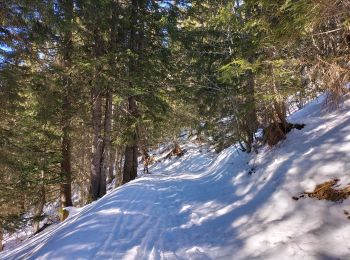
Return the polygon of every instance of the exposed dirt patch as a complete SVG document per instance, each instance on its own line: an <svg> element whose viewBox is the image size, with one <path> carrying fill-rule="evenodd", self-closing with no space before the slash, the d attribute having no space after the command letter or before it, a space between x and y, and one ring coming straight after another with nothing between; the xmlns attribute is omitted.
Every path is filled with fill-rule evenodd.
<svg viewBox="0 0 350 260"><path fill-rule="evenodd" d="M316 198L320 200L325 200L337 202L340 202L346 199L350 196L350 185L346 186L346 187L341 189L337 189L335 186L339 183L339 179L335 179L328 181L321 184L317 185L313 192L305 192L298 196L291 197L295 200L298 200L303 197L307 196L311 198Z"/></svg>

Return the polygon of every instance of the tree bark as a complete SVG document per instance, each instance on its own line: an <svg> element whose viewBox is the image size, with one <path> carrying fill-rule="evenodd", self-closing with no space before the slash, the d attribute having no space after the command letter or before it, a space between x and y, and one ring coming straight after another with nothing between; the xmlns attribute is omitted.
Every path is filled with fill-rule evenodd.
<svg viewBox="0 0 350 260"><path fill-rule="evenodd" d="M104 125L104 133L102 150L101 167L102 167L100 175L100 187L101 185L99 197L100 196L101 198L106 192L106 179L109 173L109 165L111 145L111 140L112 118L112 103L113 99L112 97L112 93L108 87L108 89L106 94Z"/></svg>
<svg viewBox="0 0 350 260"><path fill-rule="evenodd" d="M245 105L246 108L244 112L245 117L243 119L243 131L245 134L246 152L249 153L252 151L254 139L254 135L256 131L257 125L256 103L255 96L255 77L254 73L252 69L247 69L245 75L246 80ZM246 54L246 58L249 63L253 64L255 60L255 55L254 51L253 46L250 45L252 40L250 35L244 32L242 36L243 37L243 41L246 46L244 46ZM249 20L253 11L247 7L245 16L244 17L240 11L238 19L242 27L248 18ZM240 9L242 2L237 0L235 4L237 9Z"/></svg>
<svg viewBox="0 0 350 260"><path fill-rule="evenodd" d="M124 159L123 178L122 183L124 184L136 178L137 174L138 162L138 139L136 126L131 136L129 136L129 142L126 146ZM141 2L137 0L132 0L131 3L130 24L130 28L129 47L132 52L137 53L141 49L138 47L142 46L138 43L142 40L138 35L141 35L140 26L137 24L140 23L140 19L137 18L140 12L140 8ZM135 122L139 116L135 96L130 96L128 99L128 108L129 116L133 119L132 122ZM130 57L128 71L131 78L138 67L138 62L136 58ZM133 89L133 84L130 80L130 89Z"/></svg>
<svg viewBox="0 0 350 260"><path fill-rule="evenodd" d="M122 185L123 183L123 149L119 148L116 151L115 172L115 176L116 180L115 183L115 187L118 187Z"/></svg>
<svg viewBox="0 0 350 260"><path fill-rule="evenodd" d="M44 186L42 186L40 193L41 196L39 202L36 206L35 211L34 209L34 214L33 227L34 233L37 233L39 231L40 227L40 222L43 211L45 204L46 201L45 190Z"/></svg>
<svg viewBox="0 0 350 260"><path fill-rule="evenodd" d="M41 184L39 196L40 196L37 205L35 205L34 213L33 226L34 233L37 233L40 228L40 220L42 215L46 200L46 196L45 189L44 181L45 173L43 169L41 172ZM46 165L42 166L45 167L45 166Z"/></svg>
<svg viewBox="0 0 350 260"><path fill-rule="evenodd" d="M103 146L102 125L102 104L103 94L102 89L100 85L99 79L99 75L101 68L99 65L95 68L94 76L95 80L92 81L91 99L92 105L92 124L93 128L92 137L92 144L91 167L90 186L89 195L91 200L96 200L101 197L106 193L106 176L100 176L103 174L102 167ZM94 36L94 54L97 58L102 56L104 52L104 41L97 27L93 28Z"/></svg>
<svg viewBox="0 0 350 260"><path fill-rule="evenodd" d="M102 94L100 88L94 85L92 92L92 123L93 127L92 140L92 146L91 169L91 178L90 195L92 200L97 200L100 196L101 192L100 191L101 169L102 147L103 140L101 135L102 125L101 120L102 122Z"/></svg>
<svg viewBox="0 0 350 260"><path fill-rule="evenodd" d="M246 89L247 89L246 104L247 108L245 120L245 129L247 138L246 143L247 147L246 150L248 153L251 152L253 143L254 141L254 135L256 131L257 126L257 122L255 92L255 83L254 74L252 70L248 70L246 73L247 80Z"/></svg>
<svg viewBox="0 0 350 260"><path fill-rule="evenodd" d="M107 183L111 183L114 177L113 175L114 173L116 150L112 147L111 136L114 125L113 124L113 117L114 112L113 101L113 96L110 86L107 90L106 99L105 127L104 146L105 147L104 156L103 168L107 177ZM118 37L118 16L119 0L110 2L112 12L111 16L110 25L110 39L109 45L111 53L116 53L117 49L117 41L121 42L122 37ZM109 61L111 68L116 68L116 62L112 54L110 61ZM114 75L117 79L118 75L115 69Z"/></svg>
<svg viewBox="0 0 350 260"><path fill-rule="evenodd" d="M62 79L64 86L63 92L62 115L62 128L61 151L62 157L60 178L61 176L60 191L60 202L62 208L72 206L71 191L72 174L71 165L71 145L70 128L72 115L71 98L71 82L70 75L64 75ZM62 40L61 62L62 68L68 69L71 65L71 58L73 49L72 34L71 27L63 33ZM73 21L73 0L61 0L60 3L62 8L64 12L64 19L67 24L71 24Z"/></svg>
<svg viewBox="0 0 350 260"><path fill-rule="evenodd" d="M281 123L283 128L286 129L287 125L288 125L287 118L287 113L286 106L284 101L281 97L277 87L275 77L274 68L272 64L268 64L268 72L271 79L271 85L273 98L272 103L273 109L271 117L272 118L274 122L272 123ZM273 59L273 55L272 52L270 55L270 59Z"/></svg>
<svg viewBox="0 0 350 260"><path fill-rule="evenodd" d="M281 124L282 122L283 127L286 127L288 123L287 120L287 114L286 107L285 103L283 99L279 97L278 88L277 90L276 83L274 77L274 73L272 65L271 66L271 76L273 81L272 84L272 90L274 98L273 97L274 116L278 116L277 117Z"/></svg>
<svg viewBox="0 0 350 260"><path fill-rule="evenodd" d="M138 144L137 131L138 130L134 129L134 132L130 139L131 139L128 145L126 146L125 151L125 157L123 173L123 184L135 179L137 177L138 159ZM128 100L129 106L128 110L130 115L135 118L138 118L139 116L136 102L135 97L130 97Z"/></svg>
<svg viewBox="0 0 350 260"><path fill-rule="evenodd" d="M3 244L3 231L1 227L0 228L0 253L2 251L4 247Z"/></svg>
<svg viewBox="0 0 350 260"><path fill-rule="evenodd" d="M114 174L117 161L117 154L115 148L114 149L111 145L110 151L109 162L108 170L107 181L108 184L112 182L114 178Z"/></svg>
<svg viewBox="0 0 350 260"><path fill-rule="evenodd" d="M147 147L145 146L143 146L141 150L142 154L142 159L144 167L144 173L147 174L149 173L149 171L148 167L150 163L150 158Z"/></svg>
<svg viewBox="0 0 350 260"><path fill-rule="evenodd" d="M109 172L111 152L111 136L112 124L113 102L113 94L111 89L109 86L105 93L105 109L103 129L103 138L102 134L102 88L95 83L92 90L92 113L93 133L92 152L91 175L91 182L90 195L92 200L96 200L106 194L106 189L107 177L113 180L113 170L111 176ZM116 21L118 17L117 11L118 9L118 1L111 1L111 7L112 13L110 27L110 31L109 48L112 53L116 50L117 38ZM104 41L97 28L95 28L95 44L94 53L97 58L104 53ZM115 64L113 57L110 61L111 68L113 68Z"/></svg>
<svg viewBox="0 0 350 260"><path fill-rule="evenodd" d="M62 122L65 124L62 130L63 134L61 144L62 161L61 162L61 175L60 192L60 196L61 208L72 206L72 201L71 196L72 198L71 189L72 176L71 163L71 149L70 124L70 118L66 118L67 122ZM70 106L69 102L65 96L65 100L63 106L63 113L70 113Z"/></svg>

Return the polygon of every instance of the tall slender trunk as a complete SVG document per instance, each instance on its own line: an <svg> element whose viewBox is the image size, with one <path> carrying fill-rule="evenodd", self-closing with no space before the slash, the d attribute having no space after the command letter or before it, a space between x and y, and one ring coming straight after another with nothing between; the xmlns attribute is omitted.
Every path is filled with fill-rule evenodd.
<svg viewBox="0 0 350 260"><path fill-rule="evenodd" d="M40 222L43 211L45 204L46 200L46 196L44 182L44 170L41 171L41 175L42 181L41 179L40 195L39 201L35 208L34 212L34 216L33 225L34 233L36 233L39 231L40 227Z"/></svg>
<svg viewBox="0 0 350 260"><path fill-rule="evenodd" d="M271 83L273 98L273 113L272 118L277 118L281 124L282 124L284 129L285 129L288 123L287 120L287 115L286 106L284 100L281 98L277 88L275 78L274 69L272 64L270 64L269 67L269 71L271 79ZM271 57L272 59L272 54Z"/></svg>
<svg viewBox="0 0 350 260"><path fill-rule="evenodd" d="M104 155L103 168L107 177L107 183L111 183L114 177L113 175L114 171L115 159L115 150L113 146L112 148L111 136L114 125L113 124L113 115L114 111L113 102L113 95L111 87L108 87L106 95L106 104L104 136L104 149L105 147ZM116 53L117 49L117 43L121 42L122 37L118 37L118 16L119 0L110 2L112 11L110 23L110 32L109 47L111 53ZM112 54L109 62L112 69L116 69L116 62ZM114 75L117 79L118 76L116 71Z"/></svg>
<svg viewBox="0 0 350 260"><path fill-rule="evenodd" d="M4 246L3 242L4 238L2 227L0 225L0 253L3 249L4 251Z"/></svg>
<svg viewBox="0 0 350 260"><path fill-rule="evenodd" d="M61 144L62 161L61 162L61 175L60 192L60 196L61 208L72 206L72 200L71 185L72 179L71 174L72 176L71 163L71 149L70 124L70 118L66 118L63 123L64 125L62 130L63 134ZM70 114L70 104L67 97L65 97L63 108L63 113Z"/></svg>
<svg viewBox="0 0 350 260"><path fill-rule="evenodd" d="M136 178L137 174L138 160L138 140L136 126L131 136L129 136L129 142L125 148L124 164L123 173L123 178L122 183L124 184ZM130 24L130 28L129 47L132 52L136 52L140 51L139 46L140 37L136 36L141 33L138 30L138 24L140 21L138 17L140 10L140 1L136 0L132 0L131 3ZM128 109L129 115L133 120L130 121L134 122L139 116L135 96L130 96L128 99ZM138 66L138 62L136 58L130 57L129 64L129 75L132 79L133 74ZM131 89L134 87L132 82L129 83Z"/></svg>
<svg viewBox="0 0 350 260"><path fill-rule="evenodd" d="M108 184L112 182L114 178L114 173L116 168L117 156L116 150L115 148L111 146L109 160L109 165L108 169L107 182Z"/></svg>
<svg viewBox="0 0 350 260"><path fill-rule="evenodd" d="M100 197L104 195L106 192L106 179L108 175L109 171L109 167L110 163L109 164L111 145L111 139L112 117L112 100L113 102L112 93L111 91L108 87L105 100L105 107L104 128L104 132L102 150L101 164L100 183L101 188L100 189Z"/></svg>
<svg viewBox="0 0 350 260"><path fill-rule="evenodd" d="M98 83L95 82L92 89L92 114L93 134L91 168L91 180L90 195L92 200L95 200L103 196L106 192L106 178L109 177L109 173L111 146L112 114L113 108L112 101L113 103L113 93L111 87L108 87L105 93L105 111L103 129L104 133L102 137L102 90ZM112 11L110 26L109 50L112 54L116 50L117 40L117 25L119 1L110 1L110 7ZM99 57L103 55L106 46L102 36L99 31L99 28L94 28L95 41L94 52L95 57ZM111 68L114 68L115 62L114 58L111 58L110 63ZM94 76L98 77L99 68L97 68L97 74Z"/></svg>
<svg viewBox="0 0 350 260"><path fill-rule="evenodd" d="M245 120L245 129L247 138L246 142L247 146L247 153L251 152L253 143L254 141L254 135L256 131L257 127L256 103L255 96L255 82L254 75L253 71L249 70L246 73L247 81L246 88L247 92L246 97L246 104L247 108Z"/></svg>
<svg viewBox="0 0 350 260"><path fill-rule="evenodd" d="M139 149L141 154L142 160L144 167L144 173L148 173L148 168L150 157L148 151L148 142L146 132L146 130L143 124L139 123L137 126L136 130L137 132Z"/></svg>
<svg viewBox="0 0 350 260"><path fill-rule="evenodd" d="M245 106L243 122L242 126L243 126L242 132L244 132L245 138L243 138L245 142L246 146L246 152L250 153L253 147L254 137L257 127L256 101L255 98L255 77L254 72L250 69L248 69L245 74L246 82L245 89L246 87L245 100ZM244 44L243 49L243 53L245 53L245 57L249 63L254 63L255 59L254 57L255 55L252 43L251 35L245 32L244 32L242 36ZM242 1L236 0L235 3L236 10L238 10L238 19L241 26L243 27L246 22L251 18L252 10L248 7L245 11L245 15L242 15L242 10L239 9L242 7Z"/></svg>
<svg viewBox="0 0 350 260"><path fill-rule="evenodd" d="M71 174L72 176L71 165L71 142L69 126L64 126L62 130L63 134L61 144L61 152L62 156L61 167L60 178L61 176L60 189L60 198L61 208L72 206L72 200L71 185L72 179Z"/></svg>
<svg viewBox="0 0 350 260"><path fill-rule="evenodd" d="M143 170L146 175L147 173L148 175L149 171L148 167L150 163L150 158L147 147L145 146L144 145L141 149L142 157L143 164L144 166L144 170Z"/></svg>
<svg viewBox="0 0 350 260"><path fill-rule="evenodd" d="M92 95L92 123L93 127L92 140L92 146L91 169L91 178L90 195L92 200L95 200L99 198L101 193L100 191L101 171L102 146L103 140L101 135L102 125L102 94L100 88L96 86L93 86Z"/></svg>
<svg viewBox="0 0 350 260"><path fill-rule="evenodd" d="M62 123L61 121L62 128L61 151L62 156L60 178L61 176L60 191L60 198L61 208L72 206L71 191L72 174L71 165L71 145L70 128L72 115L71 100L71 89L72 87L70 75L64 75L62 78L64 89L63 89L62 118ZM71 58L73 49L72 34L71 27L66 27L70 29L66 29L62 36L62 43L61 60L60 62L62 67L68 71L71 65ZM70 25L73 21L73 0L62 0L59 2L64 12L64 19L66 23Z"/></svg>
<svg viewBox="0 0 350 260"><path fill-rule="evenodd" d="M98 65L95 70L94 80L92 82L91 96L92 108L92 124L93 128L92 137L92 144L91 167L91 175L90 180L91 182L89 194L91 200L96 200L101 197L106 193L106 183L105 179L103 180L106 176L101 176L102 172L103 141L102 130L102 107L103 93L102 89L100 85L99 74L102 68ZM94 28L94 55L98 58L102 56L104 52L104 41L100 33L98 28Z"/></svg>
<svg viewBox="0 0 350 260"><path fill-rule="evenodd" d="M115 176L116 180L115 183L115 187L118 187L122 185L123 183L123 149L120 148L120 147L116 150L115 165Z"/></svg>
<svg viewBox="0 0 350 260"><path fill-rule="evenodd" d="M131 139L128 145L126 146L125 151L125 156L123 174L123 184L135 179L137 177L138 159L138 144L137 131L138 130L134 129L134 132L130 139ZM135 97L131 96L128 100L129 105L128 109L131 116L137 119L139 116Z"/></svg>
<svg viewBox="0 0 350 260"><path fill-rule="evenodd" d="M4 247L3 242L3 231L1 225L0 228L0 253L2 251Z"/></svg>
<svg viewBox="0 0 350 260"><path fill-rule="evenodd" d="M134 170L134 165L135 161L134 154L134 146L130 145L127 145L125 149L125 156L123 172L123 176L122 183L124 184L134 179L135 178L131 177L135 175Z"/></svg>
<svg viewBox="0 0 350 260"><path fill-rule="evenodd" d="M276 98L273 99L273 104L274 112L278 119L281 124L282 122L283 127L286 127L288 123L287 120L287 112L285 104L286 103L282 100L280 100Z"/></svg>

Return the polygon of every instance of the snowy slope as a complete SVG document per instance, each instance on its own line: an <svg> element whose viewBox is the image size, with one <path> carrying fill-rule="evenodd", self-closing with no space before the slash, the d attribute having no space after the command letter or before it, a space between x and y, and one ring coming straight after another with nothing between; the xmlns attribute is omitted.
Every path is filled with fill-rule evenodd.
<svg viewBox="0 0 350 260"><path fill-rule="evenodd" d="M20 247L0 254L0 259L214 259L350 259L350 220L344 215L343 210L350 210L350 199L340 203L321 201L309 198L294 201L292 197L304 191L312 191L317 184L335 177L340 178L342 185L350 183L349 171L350 167L350 102L346 102L339 111L328 113L323 110L319 99L291 116L290 121L308 124L302 131L293 130L285 141L272 149L264 148L256 155L241 154L233 147L227 149L217 156L202 152L193 144L188 144L188 153L183 157L175 161L166 161L157 165L151 169L152 174L138 179L110 193L98 201L86 207L60 225L23 243ZM251 174L247 174L252 167L256 170Z"/></svg>

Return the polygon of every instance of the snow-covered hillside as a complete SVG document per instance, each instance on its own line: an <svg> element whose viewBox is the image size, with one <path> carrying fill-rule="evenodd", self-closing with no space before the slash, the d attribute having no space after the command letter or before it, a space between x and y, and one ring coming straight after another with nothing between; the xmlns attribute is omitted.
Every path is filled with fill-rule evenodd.
<svg viewBox="0 0 350 260"><path fill-rule="evenodd" d="M350 200L338 203L307 198L296 201L291 198L305 191L313 191L316 185L333 178L339 178L342 185L350 183L350 102L346 102L340 110L328 113L322 109L322 98L321 98L290 117L291 122L305 123L306 127L302 131L292 130L287 139L272 149L266 147L260 150L259 154L249 155L239 152L233 147L229 148L217 155L203 151L194 144L188 144L187 153L178 160L161 162L150 169L152 173L115 190L96 202L87 206L61 224L23 243L20 247L0 254L0 259L187 259L350 259L350 222L343 210L350 210Z"/></svg>

